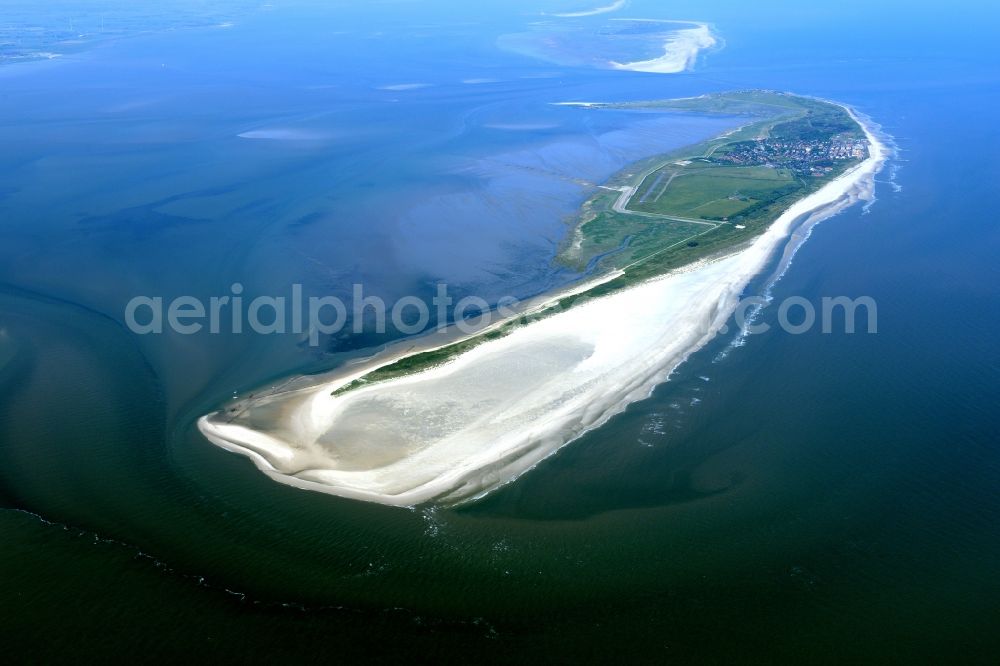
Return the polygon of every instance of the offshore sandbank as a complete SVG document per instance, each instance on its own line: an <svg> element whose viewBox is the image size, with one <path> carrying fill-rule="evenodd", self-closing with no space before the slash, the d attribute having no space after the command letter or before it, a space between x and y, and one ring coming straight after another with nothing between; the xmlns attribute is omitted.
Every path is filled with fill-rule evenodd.
<svg viewBox="0 0 1000 666"><path fill-rule="evenodd" d="M662 55L650 59L624 63L613 61L609 63L615 69L652 73L670 74L682 72L692 68L700 52L717 45L717 40L708 24L692 22L692 27L680 29L667 34L664 40ZM641 21L641 19L623 19L621 20ZM685 23L678 21L674 23Z"/></svg>

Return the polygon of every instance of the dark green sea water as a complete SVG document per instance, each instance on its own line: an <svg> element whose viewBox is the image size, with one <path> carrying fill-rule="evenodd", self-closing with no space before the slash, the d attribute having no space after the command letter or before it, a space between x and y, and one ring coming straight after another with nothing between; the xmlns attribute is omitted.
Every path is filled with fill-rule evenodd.
<svg viewBox="0 0 1000 666"><path fill-rule="evenodd" d="M659 76L557 66L497 50L496 37L522 29L536 8L498 6L365 11L278 4L225 30L196 28L132 37L61 60L0 68L0 535L0 635L8 655L64 660L85 656L244 660L357 658L591 661L616 658L686 662L997 662L1000 618L1000 290L996 111L1000 96L995 9L849 5L785 10L714 3L671 7L634 2L631 15L711 20L727 43L687 75ZM231 398L294 372L329 368L381 338L340 338L322 352L303 348L294 336L134 336L121 325L123 305L133 294L220 295L236 280L258 295L301 281L310 293L343 293L358 280L380 295L426 294L442 279L462 293L531 295L574 278L549 263L569 218L590 190L566 176L598 182L634 159L718 133L732 120L609 113L601 116L548 105L554 101L672 97L752 86L830 97L857 106L894 137L900 153L879 177L878 201L820 224L772 291L773 298L871 295L878 303L878 334L751 335L738 347L731 333L703 349L652 395L483 501L458 509L394 509L304 492L270 482L246 460L207 444L194 421ZM240 133L289 127L324 138L295 143L241 139ZM395 93L380 87L417 81L434 85Z"/></svg>

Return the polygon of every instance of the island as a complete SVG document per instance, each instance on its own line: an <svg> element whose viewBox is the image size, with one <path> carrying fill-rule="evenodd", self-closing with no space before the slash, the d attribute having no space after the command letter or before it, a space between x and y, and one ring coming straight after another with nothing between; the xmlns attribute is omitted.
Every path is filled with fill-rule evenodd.
<svg viewBox="0 0 1000 666"><path fill-rule="evenodd" d="M579 283L523 304L515 313L467 335L448 330L423 337L317 379L302 380L234 404L199 420L200 431L214 444L249 457L262 472L282 483L344 497L391 505L454 504L473 500L511 481L586 432L602 425L632 402L643 399L680 364L718 334L733 313L748 282L766 267L793 232L872 196L874 178L887 154L871 126L848 107L830 101L753 89L685 99L612 104L576 103L590 113L605 108L655 109L665 113L723 114L740 118L740 127L714 139L636 163L599 187L585 203L555 260L581 274Z"/></svg>

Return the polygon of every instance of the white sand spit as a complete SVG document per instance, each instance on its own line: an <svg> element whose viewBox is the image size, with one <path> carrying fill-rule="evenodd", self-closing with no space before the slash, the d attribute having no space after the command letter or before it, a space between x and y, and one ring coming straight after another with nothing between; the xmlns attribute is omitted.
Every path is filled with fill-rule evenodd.
<svg viewBox="0 0 1000 666"><path fill-rule="evenodd" d="M694 27L680 29L668 34L663 45L664 53L656 58L626 63L610 62L611 66L616 69L652 73L680 73L693 67L700 51L716 45L717 41L707 24L694 24Z"/></svg>
<svg viewBox="0 0 1000 666"><path fill-rule="evenodd" d="M885 149L867 128L870 158L817 191L795 203L751 244L724 257L694 265L619 292L586 303L521 328L506 337L480 345L444 365L420 373L358 389L333 397L330 393L359 375L343 376L337 381L276 398L258 408L259 413L231 424L219 415L204 416L199 424L206 437L222 447L248 455L261 470L279 482L350 498L403 506L432 502L455 503L477 497L514 479L563 446L624 410L627 405L648 396L676 367L715 336L737 306L739 295L806 215L813 222L859 200L872 198L875 175L885 160Z"/></svg>

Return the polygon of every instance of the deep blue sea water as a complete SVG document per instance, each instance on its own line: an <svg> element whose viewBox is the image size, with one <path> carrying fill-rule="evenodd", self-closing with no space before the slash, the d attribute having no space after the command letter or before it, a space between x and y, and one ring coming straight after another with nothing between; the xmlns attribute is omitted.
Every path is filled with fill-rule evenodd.
<svg viewBox="0 0 1000 666"><path fill-rule="evenodd" d="M559 65L501 49L497 41L573 3L392 3L368 5L286 2L234 12L230 27L194 24L104 41L56 59L0 66L0 487L4 592L0 630L7 646L62 658L85 652L327 660L331 655L596 658L620 655L688 661L996 661L1000 583L1000 426L1000 292L995 111L1000 100L997 11L983 2L948 7L905 3L765 6L633 1L620 15L709 21L725 42L683 75L658 75ZM600 182L633 161L717 134L735 119L562 108L552 102L657 99L744 88L772 88L848 102L882 125L898 147L869 208L855 207L817 227L773 292L774 297L872 296L878 304L878 334L767 333L734 347L732 333L702 350L652 396L483 501L461 509L394 510L299 491L270 482L246 460L212 447L196 432L194 420L233 397L297 372L328 369L392 336L341 336L314 350L295 336L214 335L137 337L121 327L124 305L133 295L216 296L240 281L248 295L281 295L298 282L311 294L347 295L354 282L389 300L447 283L457 294L531 296L577 278L551 261L579 206ZM579 21L582 36L602 40L609 14Z"/></svg>

